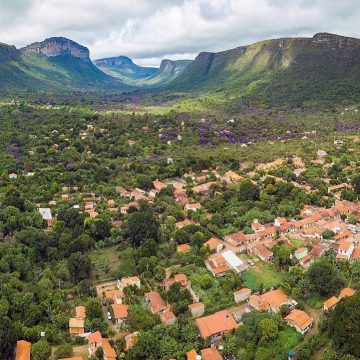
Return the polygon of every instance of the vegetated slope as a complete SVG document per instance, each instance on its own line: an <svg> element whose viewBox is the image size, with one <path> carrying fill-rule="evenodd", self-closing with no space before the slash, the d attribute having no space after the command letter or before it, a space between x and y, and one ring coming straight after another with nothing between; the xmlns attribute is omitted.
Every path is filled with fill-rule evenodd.
<svg viewBox="0 0 360 360"><path fill-rule="evenodd" d="M137 80L145 78L150 76L156 73L158 69L153 67L142 67L136 64L129 58L125 56L119 56L117 57L107 58L96 60L95 59L94 63L100 70L109 75L120 79L126 82L130 82L133 80Z"/></svg>
<svg viewBox="0 0 360 360"><path fill-rule="evenodd" d="M187 65L188 65L193 61L189 60L177 60L175 61L167 59L163 59L159 68L149 67L142 67L137 65L129 58L125 56L118 56L120 57L106 58L93 61L94 63L99 69L109 75L119 79L126 84L140 86L156 86L166 84L173 80L183 72Z"/></svg>
<svg viewBox="0 0 360 360"><path fill-rule="evenodd" d="M172 90L188 91L206 93L221 93L239 103L254 101L263 102L269 105L291 105L296 106L311 103L321 102L330 104L343 101L356 102L360 101L360 40L326 33L319 33L310 38L287 38L261 41L251 45L217 53L200 53L193 63L186 67L182 74L169 84L168 88Z"/></svg>
<svg viewBox="0 0 360 360"><path fill-rule="evenodd" d="M122 89L129 88L117 79L112 78L93 65L89 57L89 53L88 49L66 38L50 38L42 42L32 44L20 50L16 50L13 46L11 57L9 54L9 46L0 44L0 90L8 90L10 91L36 89L47 89L51 88L58 89Z"/></svg>

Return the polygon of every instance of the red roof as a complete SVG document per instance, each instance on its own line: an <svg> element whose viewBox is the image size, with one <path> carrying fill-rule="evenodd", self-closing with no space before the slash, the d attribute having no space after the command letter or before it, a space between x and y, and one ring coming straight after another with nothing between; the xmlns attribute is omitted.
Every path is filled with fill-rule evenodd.
<svg viewBox="0 0 360 360"><path fill-rule="evenodd" d="M237 326L237 325L234 319L231 315L228 310L223 310L211 315L204 317L196 319L196 323L199 330L202 338L207 338L215 334L234 330Z"/></svg>
<svg viewBox="0 0 360 360"><path fill-rule="evenodd" d="M16 360L30 360L31 347L31 343L24 340L19 340L21 341L17 341L16 352Z"/></svg>
<svg viewBox="0 0 360 360"><path fill-rule="evenodd" d="M87 337L89 344L93 344L94 343L98 344L102 343L102 336L100 332L99 331L95 331L97 332L92 333Z"/></svg>

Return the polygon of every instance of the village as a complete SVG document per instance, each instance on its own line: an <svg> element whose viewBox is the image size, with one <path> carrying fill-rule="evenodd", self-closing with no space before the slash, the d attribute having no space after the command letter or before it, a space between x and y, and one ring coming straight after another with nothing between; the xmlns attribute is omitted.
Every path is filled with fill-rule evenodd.
<svg viewBox="0 0 360 360"><path fill-rule="evenodd" d="M163 325L171 326L178 321L171 304L160 295L169 292L174 284L178 284L178 289L186 289L192 298L187 310L195 321L199 337L209 346L202 349L189 349L186 354L187 360L211 360L228 359L223 353L223 340L242 325L242 315L255 311L273 314L284 313L283 320L303 336L317 330L321 310L299 309L297 300L279 286L262 289L245 287L237 288L231 294L233 306L215 311L209 310L187 275L179 271L180 266L175 265L165 269L165 277L154 286L149 286L148 282L139 274L96 284L97 297L103 311L104 318L115 335L108 339L98 331L85 331L87 308L83 305L76 306L68 324L69 337L80 337L86 340L86 357L94 357L101 347L104 360L114 360L118 357L112 345L114 339L123 339L123 352L128 352L136 343L141 331L128 332L129 288L141 295L143 309L158 316ZM314 261L327 252L333 252L337 261L353 262L360 259L360 203L342 199L342 191L354 190L350 183L331 184L329 179L323 179L327 186L327 198L331 199L332 205L328 207L305 205L296 217L277 216L272 222L263 223L254 217L246 230L226 233L222 236L212 236L202 243L201 247L206 255L203 264L204 269L217 281L230 273L241 275L248 272L261 273L268 266L274 268L274 248L280 244L289 249L289 260L293 266L306 271ZM282 177L271 175L271 171L285 164L287 160L279 158L270 163L257 165L253 170L247 173L229 170L225 172L215 169L204 169L199 173L186 173L182 178L154 180L150 189L116 187L117 196L109 198L94 192L82 192L78 186L66 187L47 204L36 204L46 227L50 232L56 220L52 210L60 204L68 203L73 208L85 213L90 218L96 219L103 211L111 214L113 228L123 229L127 217L144 203L152 204L161 192L171 188L173 201L181 208L186 217L173 223L173 234L178 230L198 225L202 218L210 219L215 214L206 208L207 200L218 197L229 188L233 188L245 181L256 186L267 181L271 184L288 182ZM321 313L333 310L340 300L356 293L352 288L344 287L339 293L324 301ZM29 360L31 343L21 340L17 342L16 360ZM183 259L193 252L192 244L177 242L175 255ZM305 161L295 155L291 160L296 178L306 171ZM325 162L326 152L320 149L310 165L329 169L332 165ZM291 180L292 186L310 194L319 191L303 181ZM82 356L75 356L70 360L81 360Z"/></svg>

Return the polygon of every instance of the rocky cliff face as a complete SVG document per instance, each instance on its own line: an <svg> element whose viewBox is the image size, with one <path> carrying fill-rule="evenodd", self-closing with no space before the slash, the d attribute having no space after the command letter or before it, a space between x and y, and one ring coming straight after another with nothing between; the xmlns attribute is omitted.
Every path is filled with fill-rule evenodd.
<svg viewBox="0 0 360 360"><path fill-rule="evenodd" d="M85 60L86 61L90 61L89 54L89 50L85 47L69 39L61 37L54 37L45 40L41 42L37 42L29 45L22 49L23 52L28 53L33 53L40 54L44 55L48 57L52 57L68 55Z"/></svg>
<svg viewBox="0 0 360 360"><path fill-rule="evenodd" d="M1 43L0 44L0 62L4 62L9 61L16 60L18 59L20 55L20 51L14 46L9 45Z"/></svg>

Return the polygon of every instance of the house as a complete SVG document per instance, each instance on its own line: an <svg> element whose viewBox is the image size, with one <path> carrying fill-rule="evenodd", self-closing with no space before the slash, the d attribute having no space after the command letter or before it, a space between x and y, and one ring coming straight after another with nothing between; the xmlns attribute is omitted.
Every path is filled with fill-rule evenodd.
<svg viewBox="0 0 360 360"><path fill-rule="evenodd" d="M181 204L184 205L188 202L186 191L187 190L180 188L178 188L174 190L173 197L175 201L176 202Z"/></svg>
<svg viewBox="0 0 360 360"><path fill-rule="evenodd" d="M245 270L246 268L246 266L242 260L231 250L228 250L222 253L222 257L224 258L228 266L233 270L238 273Z"/></svg>
<svg viewBox="0 0 360 360"><path fill-rule="evenodd" d="M166 184L162 182L157 179L154 182L153 180L153 185L155 190L159 191L167 187L167 185Z"/></svg>
<svg viewBox="0 0 360 360"><path fill-rule="evenodd" d="M115 324L119 324L126 323L128 318L128 305L122 304L112 304L111 307Z"/></svg>
<svg viewBox="0 0 360 360"><path fill-rule="evenodd" d="M258 311L266 311L274 313L277 313L282 305L294 306L293 304L286 294L280 289L275 289L277 290L272 290L265 293L261 295L251 295L249 299L249 306L254 309Z"/></svg>
<svg viewBox="0 0 360 360"><path fill-rule="evenodd" d="M165 291L169 291L170 287L175 283L178 282L184 288L188 288L190 287L190 283L188 280L186 275L184 274L176 274L173 279L167 278L162 282L162 285Z"/></svg>
<svg viewBox="0 0 360 360"><path fill-rule="evenodd" d="M228 310L222 310L211 315L203 317L196 319L196 324L200 333L201 338L206 339L210 339L211 343L216 342L220 340L225 336L230 334L237 328L237 324L232 316Z"/></svg>
<svg viewBox="0 0 360 360"><path fill-rule="evenodd" d="M295 328L297 331L303 335L312 328L313 324L313 318L306 314L304 311L296 309L292 309L290 313L284 318L287 323L291 326Z"/></svg>
<svg viewBox="0 0 360 360"><path fill-rule="evenodd" d="M308 253L308 251L306 247L302 247L298 248L298 249L294 251L294 255L297 260L300 260L304 258Z"/></svg>
<svg viewBox="0 0 360 360"><path fill-rule="evenodd" d="M214 275L212 276L219 277L224 276L229 269L229 268L223 256L220 255L218 256L208 258L205 262L205 265L209 271Z"/></svg>
<svg viewBox="0 0 360 360"><path fill-rule="evenodd" d="M180 221L175 223L175 229L180 229L186 226L191 225L195 225L197 224L193 221L188 219L184 219L186 220Z"/></svg>
<svg viewBox="0 0 360 360"><path fill-rule="evenodd" d="M279 227L284 224L288 222L287 221L286 218L282 217L278 217L276 218L275 218L274 222L274 226L277 227Z"/></svg>
<svg viewBox="0 0 360 360"><path fill-rule="evenodd" d="M354 244L353 242L341 241L338 248L338 253L336 257L337 259L342 260L350 260L352 254L354 250Z"/></svg>
<svg viewBox="0 0 360 360"><path fill-rule="evenodd" d="M40 215L41 215L46 227L49 228L51 228L53 225L53 220L51 210L50 208L39 208Z"/></svg>
<svg viewBox="0 0 360 360"><path fill-rule="evenodd" d="M76 306L75 309L75 318L76 318L80 320L85 320L86 316L86 308L83 306Z"/></svg>
<svg viewBox="0 0 360 360"><path fill-rule="evenodd" d="M237 304L238 303L245 301L250 297L251 293L251 289L247 288L243 288L239 290L234 292L233 294L234 296L234 300Z"/></svg>
<svg viewBox="0 0 360 360"><path fill-rule="evenodd" d="M177 253L187 253L191 251L191 249L190 245L186 243L187 244L183 244L177 245Z"/></svg>
<svg viewBox="0 0 360 360"><path fill-rule="evenodd" d="M215 238L211 238L202 245L210 250L210 252L220 252L223 248L224 246L219 239Z"/></svg>
<svg viewBox="0 0 360 360"><path fill-rule="evenodd" d="M258 219L254 219L254 220L251 225L252 230L255 232L261 231L265 230L265 226L263 224L259 223Z"/></svg>
<svg viewBox="0 0 360 360"><path fill-rule="evenodd" d="M138 276L132 276L130 277L124 277L120 280L117 280L117 286L120 291L124 291L124 289L128 286L135 286L139 288L140 288L141 284L140 279Z"/></svg>
<svg viewBox="0 0 360 360"><path fill-rule="evenodd" d="M201 360L223 360L223 358L220 354L216 348L211 347L209 348L208 348L201 350Z"/></svg>
<svg viewBox="0 0 360 360"><path fill-rule="evenodd" d="M31 343L27 341L23 340L19 340L18 342L17 340L15 355L15 360L30 360L31 352Z"/></svg>
<svg viewBox="0 0 360 360"><path fill-rule="evenodd" d="M352 236L352 233L349 231L344 231L339 233L334 236L334 240L337 242L346 240L347 239Z"/></svg>
<svg viewBox="0 0 360 360"><path fill-rule="evenodd" d="M208 192L211 187L212 186L217 184L217 182L213 181L205 183L204 184L198 185L192 188L193 192L193 193L198 194L204 193Z"/></svg>
<svg viewBox="0 0 360 360"><path fill-rule="evenodd" d="M332 297L323 303L323 307L324 311L327 311L335 308L335 307L339 301L337 297L334 296Z"/></svg>
<svg viewBox="0 0 360 360"><path fill-rule="evenodd" d="M169 325L174 323L176 321L176 317L175 316L171 310L170 306L162 299L159 293L155 291L153 291L145 293L145 299L147 304L148 310L154 314L159 314L160 318L162 322Z"/></svg>
<svg viewBox="0 0 360 360"><path fill-rule="evenodd" d="M276 228L273 226L269 226L271 227L268 227L263 230L258 231L257 233L260 239L273 238L275 237L276 233Z"/></svg>
<svg viewBox="0 0 360 360"><path fill-rule="evenodd" d="M69 321L69 330L70 336L76 336L82 334L84 334L84 323L85 325L84 319L70 318Z"/></svg>
<svg viewBox="0 0 360 360"><path fill-rule="evenodd" d="M230 170L231 171L227 171L221 179L221 181L228 183L234 183L239 182L243 180L243 177Z"/></svg>
<svg viewBox="0 0 360 360"><path fill-rule="evenodd" d="M201 209L201 207L200 203L195 203L191 204L187 203L186 205L185 203L184 209L187 211L196 211L200 209Z"/></svg>
<svg viewBox="0 0 360 360"><path fill-rule="evenodd" d="M189 309L191 313L193 318L197 318L203 315L205 310L205 307L203 303L202 302L198 302L189 305Z"/></svg>
<svg viewBox="0 0 360 360"><path fill-rule="evenodd" d="M343 289L342 289L338 297L339 301L340 300L343 298L353 296L355 294L355 290L354 290L351 288L345 288Z"/></svg>
<svg viewBox="0 0 360 360"><path fill-rule="evenodd" d="M89 356L94 356L97 348L102 347L103 341L101 333L99 331L95 331L97 332L92 333L87 336L88 344L88 348Z"/></svg>
<svg viewBox="0 0 360 360"><path fill-rule="evenodd" d="M122 304L125 296L122 290L118 290L114 289L115 290L106 290L104 293L104 297L106 301L107 304Z"/></svg>
<svg viewBox="0 0 360 360"><path fill-rule="evenodd" d="M224 236L224 240L231 245L236 246L246 245L248 241L244 233L242 232L237 232L239 233L235 233L229 234Z"/></svg>
<svg viewBox="0 0 360 360"><path fill-rule="evenodd" d="M328 187L328 193L331 194L338 194L343 190L347 189L351 190L352 188L352 186L346 183L341 183L341 184Z"/></svg>
<svg viewBox="0 0 360 360"><path fill-rule="evenodd" d="M106 360L115 360L117 357L115 350L112 348L110 344L108 339L104 338L102 340L103 355L103 359Z"/></svg>
<svg viewBox="0 0 360 360"><path fill-rule="evenodd" d="M254 254L259 257L262 261L268 262L272 262L273 260L273 252L267 249L264 245L265 244L256 244L254 250Z"/></svg>

